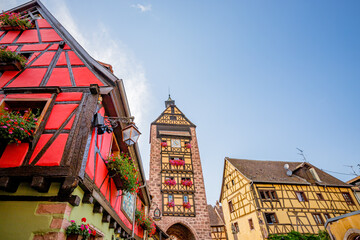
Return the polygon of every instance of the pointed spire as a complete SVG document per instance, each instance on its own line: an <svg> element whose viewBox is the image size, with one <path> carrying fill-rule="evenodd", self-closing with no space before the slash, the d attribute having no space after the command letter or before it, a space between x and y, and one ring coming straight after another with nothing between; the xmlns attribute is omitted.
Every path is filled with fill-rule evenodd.
<svg viewBox="0 0 360 240"><path fill-rule="evenodd" d="M171 99L170 94L169 95L168 100L165 101L165 107L167 108L172 105L175 105L175 101Z"/></svg>

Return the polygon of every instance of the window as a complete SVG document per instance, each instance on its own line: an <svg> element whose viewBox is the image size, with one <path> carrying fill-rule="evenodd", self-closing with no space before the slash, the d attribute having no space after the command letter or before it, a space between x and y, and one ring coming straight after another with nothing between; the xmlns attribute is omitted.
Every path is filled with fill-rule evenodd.
<svg viewBox="0 0 360 240"><path fill-rule="evenodd" d="M273 224L278 223L277 217L276 217L275 213L265 213L265 218L267 223L269 224Z"/></svg>
<svg viewBox="0 0 360 240"><path fill-rule="evenodd" d="M346 192L343 192L342 194L344 199L348 205L355 205L353 200L350 194Z"/></svg>
<svg viewBox="0 0 360 240"><path fill-rule="evenodd" d="M189 201L188 196L186 195L183 196L183 201L184 203L188 203Z"/></svg>
<svg viewBox="0 0 360 240"><path fill-rule="evenodd" d="M230 202L229 200L228 205L229 205L229 209L231 213L234 212L234 208L231 200Z"/></svg>
<svg viewBox="0 0 360 240"><path fill-rule="evenodd" d="M296 195L299 201L302 202L308 201L307 200L307 199L304 193L305 192L296 192Z"/></svg>
<svg viewBox="0 0 360 240"><path fill-rule="evenodd" d="M171 106L171 114L174 114L174 108L175 107Z"/></svg>
<svg viewBox="0 0 360 240"><path fill-rule="evenodd" d="M235 185L234 180L231 180L233 187Z"/></svg>
<svg viewBox="0 0 360 240"><path fill-rule="evenodd" d="M318 200L325 200L323 197L321 193L316 193Z"/></svg>
<svg viewBox="0 0 360 240"><path fill-rule="evenodd" d="M172 120L176 121L177 117L176 119L176 116L170 116L170 120Z"/></svg>
<svg viewBox="0 0 360 240"><path fill-rule="evenodd" d="M325 213L324 212L324 216L326 220L330 219L331 218L330 215L331 214Z"/></svg>
<svg viewBox="0 0 360 240"><path fill-rule="evenodd" d="M250 230L253 230L254 228L253 220L252 219L248 219Z"/></svg>
<svg viewBox="0 0 360 240"><path fill-rule="evenodd" d="M228 184L227 182L226 184L226 188L229 189Z"/></svg>
<svg viewBox="0 0 360 240"><path fill-rule="evenodd" d="M277 195L275 190L259 190L259 193L261 200L269 201L274 200L272 201L277 201L278 199Z"/></svg>
<svg viewBox="0 0 360 240"><path fill-rule="evenodd" d="M317 225L324 225L324 222L322 216L321 218L321 214L317 213L314 213L312 214Z"/></svg>
<svg viewBox="0 0 360 240"><path fill-rule="evenodd" d="M238 222L235 222L234 225L236 233L240 232L239 231L239 227ZM220 230L219 232L221 232L221 227Z"/></svg>
<svg viewBox="0 0 360 240"><path fill-rule="evenodd" d="M168 202L173 202L174 200L173 195L168 195Z"/></svg>

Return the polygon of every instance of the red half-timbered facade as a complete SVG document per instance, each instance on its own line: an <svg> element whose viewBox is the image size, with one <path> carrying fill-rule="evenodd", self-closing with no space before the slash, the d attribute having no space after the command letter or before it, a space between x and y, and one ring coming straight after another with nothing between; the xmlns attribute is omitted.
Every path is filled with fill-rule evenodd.
<svg viewBox="0 0 360 240"><path fill-rule="evenodd" d="M129 146L123 142L122 131L128 124L120 119L127 119L131 116L122 80L118 79L112 72L110 66L94 60L50 13L40 1L34 0L11 10L32 21L32 28L25 30L12 30L0 31L0 46L22 55L28 59L23 70L0 71L0 109L10 111L20 111L29 110L38 111L37 126L30 139L24 142L10 143L6 140L0 138L0 209L6 209L9 202L14 202L20 206L32 203L38 204L34 207L35 214L34 221L42 214L48 218L50 225L32 229L26 228L25 233L17 233L20 239L40 239L39 235L47 239L65 239L64 231L69 224L70 219L78 220L82 217L87 217L90 227L97 232L92 239L110 239L132 237L136 239L144 239L145 231L135 223L133 211L135 207L147 211L151 204L137 144ZM109 177L105 162L108 156L120 152L128 153L132 157L139 172L140 191L132 196L126 195L116 188L113 179ZM118 119L117 127L110 131L100 132L94 125L94 114ZM0 229L5 229L7 225L5 220ZM43 236L52 236L55 238L47 238ZM59 223L54 227L54 221Z"/></svg>

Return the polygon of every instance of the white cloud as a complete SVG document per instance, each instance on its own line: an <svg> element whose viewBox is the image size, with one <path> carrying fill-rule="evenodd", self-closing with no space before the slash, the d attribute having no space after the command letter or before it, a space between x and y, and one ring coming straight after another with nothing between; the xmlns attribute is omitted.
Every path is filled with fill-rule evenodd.
<svg viewBox="0 0 360 240"><path fill-rule="evenodd" d="M93 26L100 31L90 32L81 32L70 12L68 8L64 2L46 0L46 5L52 13L57 19L94 59L113 65L114 74L120 79L123 79L130 108L132 115L135 116L135 121L140 129L147 129L148 128L146 119L151 107L150 105L152 98L150 94L148 81L143 67L135 57L131 50L123 43L118 39L114 39L110 31L104 23L98 22L98 26Z"/></svg>
<svg viewBox="0 0 360 240"><path fill-rule="evenodd" d="M132 7L140 9L141 12L145 12L153 10L152 9L151 4L147 5L147 6L140 4L135 4L137 5L132 5Z"/></svg>

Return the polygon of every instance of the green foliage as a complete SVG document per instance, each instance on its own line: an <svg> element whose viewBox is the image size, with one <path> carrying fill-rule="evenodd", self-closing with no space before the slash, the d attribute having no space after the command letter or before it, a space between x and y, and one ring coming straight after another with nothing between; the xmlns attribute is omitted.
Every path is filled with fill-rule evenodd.
<svg viewBox="0 0 360 240"><path fill-rule="evenodd" d="M12 12L3 12L0 16L1 26L7 26L5 25L11 26L18 27L23 30L27 29L31 27L31 23L29 20L21 18L20 14Z"/></svg>
<svg viewBox="0 0 360 240"><path fill-rule="evenodd" d="M0 47L0 62L4 62L8 63L16 60L20 62L21 66L24 67L26 63L27 59L23 56L12 51L4 49L7 47Z"/></svg>
<svg viewBox="0 0 360 240"><path fill-rule="evenodd" d="M325 230L323 231L319 231L319 234L302 234L298 232L294 231L292 231L287 234L271 234L268 239L273 240L330 240L330 238L327 232Z"/></svg>
<svg viewBox="0 0 360 240"><path fill-rule="evenodd" d="M10 111L9 112L7 108L3 108L5 109L0 111L0 138L9 141L9 143L20 143L25 140L27 140L31 138L38 123L36 122L38 121L37 117L39 114L39 109L35 115L31 110L17 111Z"/></svg>
<svg viewBox="0 0 360 240"><path fill-rule="evenodd" d="M120 177L124 187L123 191L128 192L134 194L132 193L138 192L139 185L138 180L138 171L135 166L135 164L131 158L126 154L122 152L119 156L116 156L112 155L105 161L106 167L107 165L108 170L112 170L116 172L119 176Z"/></svg>
<svg viewBox="0 0 360 240"><path fill-rule="evenodd" d="M136 209L135 214L135 219L138 225L140 225L144 230L148 230L148 231L150 235L153 234L155 226L154 222L153 221L150 217L146 217L144 213L141 211Z"/></svg>

